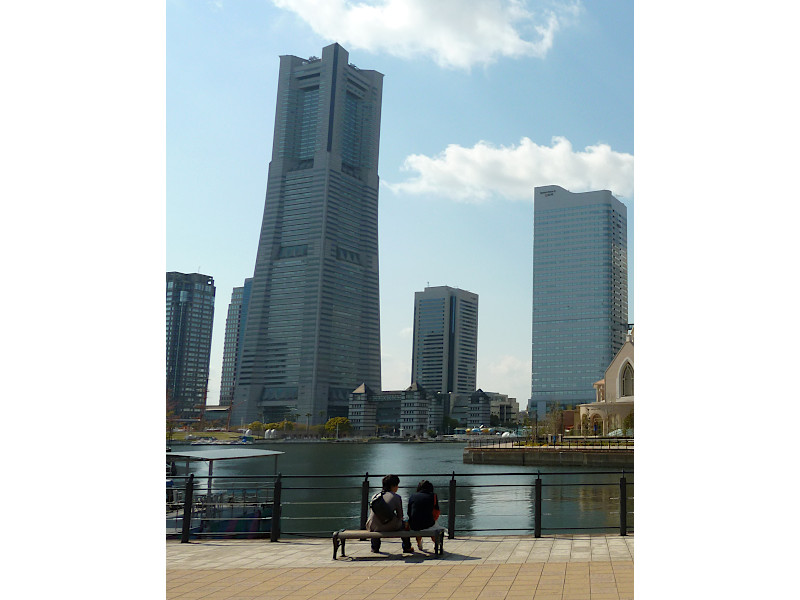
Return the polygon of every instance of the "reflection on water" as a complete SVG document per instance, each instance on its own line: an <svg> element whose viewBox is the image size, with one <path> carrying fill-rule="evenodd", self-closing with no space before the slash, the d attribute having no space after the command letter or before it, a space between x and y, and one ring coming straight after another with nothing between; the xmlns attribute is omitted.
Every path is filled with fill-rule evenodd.
<svg viewBox="0 0 800 600"><path fill-rule="evenodd" d="M369 473L370 495L380 489L381 476L388 473L398 474L401 479L399 492L405 503L421 478L429 479L434 485L442 511L439 523L446 526L450 479L454 471L457 484L456 501L456 531L471 531L475 534L508 533L533 531L534 509L534 484L537 472L541 473L543 484L542 530L546 533L575 532L594 527L615 528L619 526L619 473L613 469L582 467L545 467L463 464L462 457L464 445L452 443L277 443L257 445L261 448L285 452L278 460L278 470L283 476L282 529L285 534L291 532L321 535L343 528L357 528L359 524L361 489L365 475ZM273 474L273 458L219 461L214 466L214 476ZM628 473L628 513L633 511L633 475ZM299 475L327 475L352 476L347 478L306 479L292 477ZM206 465L195 465L190 470L199 476L207 475ZM628 514L628 528L633 530L633 514ZM179 464L180 473L184 475L185 467ZM549 473L571 473L566 475L546 475ZM613 470L614 474L594 474ZM576 482L593 484L575 486Z"/></svg>

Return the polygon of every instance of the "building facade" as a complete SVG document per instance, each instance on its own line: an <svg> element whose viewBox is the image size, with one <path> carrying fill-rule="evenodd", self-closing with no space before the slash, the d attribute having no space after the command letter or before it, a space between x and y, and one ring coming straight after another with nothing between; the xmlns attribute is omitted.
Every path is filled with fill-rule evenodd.
<svg viewBox="0 0 800 600"><path fill-rule="evenodd" d="M361 436L386 435L405 437L425 435L429 430L443 433L443 420L447 413L447 394L428 393L421 385L413 384L405 390L374 392L367 386L362 384L350 394L348 418L353 426L354 433Z"/></svg>
<svg viewBox="0 0 800 600"><path fill-rule="evenodd" d="M243 286L233 288L231 299L227 313L221 373L219 405L231 407L233 401L233 396L238 366L241 360L241 346L252 284L252 278L246 278Z"/></svg>
<svg viewBox="0 0 800 600"><path fill-rule="evenodd" d="M311 415L315 425L335 416L347 416L349 393L361 383L381 390L378 254L378 157L383 75L375 71L360 69L349 63L347 52L336 43L323 48L321 59L281 55L273 144L261 230L232 409L232 424L279 421L290 415Z"/></svg>
<svg viewBox="0 0 800 600"><path fill-rule="evenodd" d="M478 295L468 291L444 286L426 287L423 292L415 292L412 362L412 383L418 383L431 392L469 394L476 390L478 314Z"/></svg>
<svg viewBox="0 0 800 600"><path fill-rule="evenodd" d="M491 415L497 418L501 424L506 423L518 422L519 418L519 406L516 398L509 398L508 395L492 392L486 392L486 395L490 397L490 409Z"/></svg>
<svg viewBox="0 0 800 600"><path fill-rule="evenodd" d="M627 208L607 190L572 193L558 186L535 187L534 196L533 288L531 411L536 410L540 420L550 408L564 408L594 401L593 383L601 378L606 368L625 341L628 325Z"/></svg>
<svg viewBox="0 0 800 600"><path fill-rule="evenodd" d="M188 274L176 272L166 272L166 380L167 410L172 412L176 421L198 421L202 419L205 407L209 370L215 294L214 280L210 276L196 273Z"/></svg>
<svg viewBox="0 0 800 600"><path fill-rule="evenodd" d="M632 328L628 334L625 343L608 366L602 379L594 383L595 402L578 406L579 412L579 420L577 428L581 435L606 435L618 429L621 435L627 434L623 426L626 417L634 412L634 333Z"/></svg>
<svg viewBox="0 0 800 600"><path fill-rule="evenodd" d="M491 395L479 389L469 394L450 394L449 397L450 418L456 421L462 426L469 428L489 427L491 419L491 405L492 399Z"/></svg>

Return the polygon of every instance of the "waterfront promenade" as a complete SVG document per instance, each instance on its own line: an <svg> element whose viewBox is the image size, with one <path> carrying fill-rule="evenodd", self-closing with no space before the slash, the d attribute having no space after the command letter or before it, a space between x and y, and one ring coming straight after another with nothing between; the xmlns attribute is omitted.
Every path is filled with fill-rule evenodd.
<svg viewBox="0 0 800 600"><path fill-rule="evenodd" d="M346 548L348 556L334 561L331 539L284 538L274 544L264 540L195 540L185 545L174 539L166 542L166 598L172 600L251 600L415 600L423 598L438 600L513 600L525 598L539 600L621 600L633 598L634 535L553 535L536 539L531 536L488 536L445 539L443 558L434 558L430 539L425 541L425 551L401 556L399 540L384 541L381 555L371 554L369 541L349 541Z"/></svg>

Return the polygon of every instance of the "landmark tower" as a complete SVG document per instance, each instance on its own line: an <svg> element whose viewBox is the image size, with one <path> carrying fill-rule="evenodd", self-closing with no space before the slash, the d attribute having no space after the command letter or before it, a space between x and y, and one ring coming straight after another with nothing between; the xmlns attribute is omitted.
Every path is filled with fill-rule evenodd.
<svg viewBox="0 0 800 600"><path fill-rule="evenodd" d="M232 409L233 425L259 420L266 422L310 415L313 424L334 416L347 416L348 394L363 382L374 389L381 389L378 254L378 156L383 74L350 65L347 51L335 43L323 49L321 59L281 55L273 142L264 211Z"/></svg>

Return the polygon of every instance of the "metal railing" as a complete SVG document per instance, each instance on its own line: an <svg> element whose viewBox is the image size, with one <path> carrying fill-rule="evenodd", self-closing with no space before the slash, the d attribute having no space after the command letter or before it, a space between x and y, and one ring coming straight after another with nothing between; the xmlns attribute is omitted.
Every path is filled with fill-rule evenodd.
<svg viewBox="0 0 800 600"><path fill-rule="evenodd" d="M564 437L559 440L551 436L541 436L537 442L530 438L504 438L497 436L485 436L468 439L467 448L495 448L499 449L508 448L526 448L530 450L566 449L571 450L601 450L634 449L634 438L572 438Z"/></svg>
<svg viewBox="0 0 800 600"><path fill-rule="evenodd" d="M380 490L380 476L360 475L307 475L213 476L213 483L203 476L172 477L173 487L167 487L167 537L178 537L185 543L192 537L241 537L279 539L281 535L311 537L328 537L332 531L343 528L364 529L369 512L368 504L371 494ZM633 531L632 514L632 471L524 472L482 474L399 474L400 479L427 478L437 482L437 490L448 490L444 496L440 492L441 523L446 523L448 537L452 540L457 532L488 534L502 532L532 533L536 539L544 532L599 530L617 530L622 537ZM566 524L553 513L563 504L581 504L581 501L599 512L604 524L581 526L574 514ZM499 518L512 520L532 511L533 521L513 527L471 527ZM489 515L464 508L480 501L491 507ZM496 513L498 506L513 511L505 515ZM498 478L503 482L480 483L485 478ZM197 480L205 480L206 484L197 489ZM596 481L573 481L577 479L600 479ZM522 499L510 498L515 494L522 495Z"/></svg>

